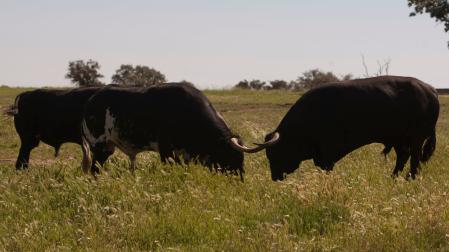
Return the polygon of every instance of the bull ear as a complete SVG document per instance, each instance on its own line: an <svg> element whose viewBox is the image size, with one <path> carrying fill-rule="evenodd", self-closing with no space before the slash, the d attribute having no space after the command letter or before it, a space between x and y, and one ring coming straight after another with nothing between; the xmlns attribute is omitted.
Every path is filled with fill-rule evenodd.
<svg viewBox="0 0 449 252"><path fill-rule="evenodd" d="M260 144L255 144L259 146L252 148L250 148L244 145L242 145L239 143L239 139L234 137L229 140L230 143L233 148L241 152L251 153L255 153L275 144L279 141L280 135L278 132L275 132L270 140L264 143Z"/></svg>

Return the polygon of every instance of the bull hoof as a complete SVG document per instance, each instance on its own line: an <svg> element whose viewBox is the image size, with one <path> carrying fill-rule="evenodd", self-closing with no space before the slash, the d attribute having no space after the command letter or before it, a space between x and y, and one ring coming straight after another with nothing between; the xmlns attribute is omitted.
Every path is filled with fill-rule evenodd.
<svg viewBox="0 0 449 252"><path fill-rule="evenodd" d="M16 166L16 171L20 171L27 170L28 169L28 165L18 165L20 166Z"/></svg>
<svg viewBox="0 0 449 252"><path fill-rule="evenodd" d="M416 178L416 174L412 173L408 173L406 177L407 182L408 181L417 179Z"/></svg>
<svg viewBox="0 0 449 252"><path fill-rule="evenodd" d="M100 173L100 169L96 166L92 166L91 169L91 174L94 176L98 175Z"/></svg>

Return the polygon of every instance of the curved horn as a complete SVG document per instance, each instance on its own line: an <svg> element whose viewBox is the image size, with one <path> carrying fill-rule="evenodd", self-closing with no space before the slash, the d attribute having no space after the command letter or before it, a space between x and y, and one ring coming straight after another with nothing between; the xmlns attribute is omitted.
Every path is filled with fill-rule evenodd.
<svg viewBox="0 0 449 252"><path fill-rule="evenodd" d="M244 145L241 145L238 140L239 139L234 137L230 139L231 146L236 150L243 152L250 153L255 153L264 149L267 147L272 145L278 142L280 135L278 132L275 132L270 140L262 144L258 144L258 146L253 148L250 148Z"/></svg>

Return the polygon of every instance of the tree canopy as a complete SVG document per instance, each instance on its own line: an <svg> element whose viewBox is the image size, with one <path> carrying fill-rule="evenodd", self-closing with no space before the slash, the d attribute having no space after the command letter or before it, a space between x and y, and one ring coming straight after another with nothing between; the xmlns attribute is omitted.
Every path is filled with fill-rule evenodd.
<svg viewBox="0 0 449 252"><path fill-rule="evenodd" d="M98 79L104 77L98 71L100 67L99 63L90 59L86 63L82 60L73 61L69 62L68 72L65 77L71 80L71 82L80 87L92 86L105 85Z"/></svg>
<svg viewBox="0 0 449 252"><path fill-rule="evenodd" d="M278 90L282 89L287 90L294 90L309 89L315 86L330 82L335 82L349 80L353 78L352 74L347 74L340 77L331 72L326 72L319 69L313 69L305 72L295 80L288 82L284 80L273 80L268 83L258 80L253 80L249 81L245 79L236 84L234 88L246 89L257 90Z"/></svg>
<svg viewBox="0 0 449 252"><path fill-rule="evenodd" d="M305 88L307 89L319 85L326 83L333 82L348 80L352 79L352 75L350 74L345 75L340 78L335 75L334 73L330 72L326 72L319 69L313 69L305 72L304 72L301 77L300 75L296 81L296 87L294 87L294 89Z"/></svg>
<svg viewBox="0 0 449 252"><path fill-rule="evenodd" d="M127 86L150 86L160 84L166 82L166 78L164 74L154 69L147 66L138 65L134 66L129 64L125 64L120 66L120 68L116 70L116 73L112 77L112 83L115 84Z"/></svg>
<svg viewBox="0 0 449 252"><path fill-rule="evenodd" d="M288 83L286 81L282 80L273 80L275 81L270 81L270 87L271 85L270 89L287 89L288 87Z"/></svg>
<svg viewBox="0 0 449 252"><path fill-rule="evenodd" d="M258 90L263 88L266 84L266 83L259 80L253 80L249 81L245 79L241 81L233 87L243 89L249 89Z"/></svg>
<svg viewBox="0 0 449 252"><path fill-rule="evenodd" d="M414 16L418 14L428 13L433 19L444 24L445 28L444 27L445 32L449 32L449 2L446 0L408 0L408 6L414 8L414 11L409 16ZM448 46L449 48L449 41Z"/></svg>

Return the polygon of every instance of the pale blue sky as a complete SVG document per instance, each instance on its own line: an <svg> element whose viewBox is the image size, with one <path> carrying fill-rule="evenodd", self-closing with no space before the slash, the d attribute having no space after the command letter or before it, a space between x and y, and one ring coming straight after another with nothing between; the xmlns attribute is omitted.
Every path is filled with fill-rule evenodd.
<svg viewBox="0 0 449 252"><path fill-rule="evenodd" d="M438 87L449 87L449 52L446 42L449 38L441 26L427 16L407 17L410 11L405 0L396 1L386 0L370 1L366 0L320 1L269 0L187 1L174 0L156 1L121 1L7 0L0 1L0 84L19 86L57 86L72 85L64 78L69 61L80 59L94 59L100 63L105 82L110 82L110 77L121 64L141 64L156 68L165 74L169 81L189 80L201 88L216 88L229 87L244 79L260 79L266 81L277 79L293 80L306 70L318 68L340 74L353 73L356 77L364 75L361 54L365 55L369 70L373 73L378 69L377 61L391 59L390 74L413 76Z"/></svg>

